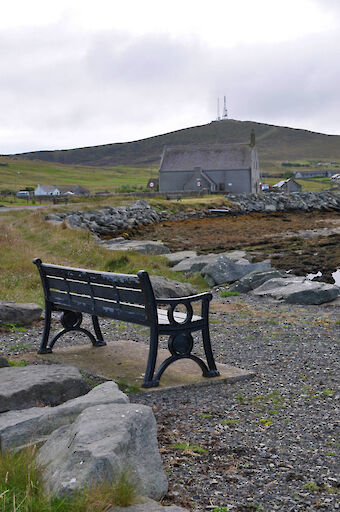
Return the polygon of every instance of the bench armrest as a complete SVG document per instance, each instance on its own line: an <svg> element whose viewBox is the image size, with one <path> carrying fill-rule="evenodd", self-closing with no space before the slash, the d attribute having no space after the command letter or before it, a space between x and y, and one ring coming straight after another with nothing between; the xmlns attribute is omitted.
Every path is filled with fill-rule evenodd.
<svg viewBox="0 0 340 512"><path fill-rule="evenodd" d="M168 305L167 314L170 325L181 325L185 326L191 322L193 317L193 309L191 304L194 302L201 302L201 316L204 322L208 323L208 318L209 304L212 298L212 294L208 292L190 296L175 298L156 298L156 305ZM179 321L176 317L175 308L179 305L184 305L186 309L186 316L184 320Z"/></svg>

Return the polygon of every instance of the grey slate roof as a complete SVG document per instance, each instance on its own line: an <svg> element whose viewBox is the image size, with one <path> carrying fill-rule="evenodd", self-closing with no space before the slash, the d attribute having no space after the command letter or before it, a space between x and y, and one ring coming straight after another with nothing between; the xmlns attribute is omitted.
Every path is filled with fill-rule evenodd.
<svg viewBox="0 0 340 512"><path fill-rule="evenodd" d="M252 148L246 143L240 143L236 144L197 145L173 146L165 147L160 167L160 171L183 171L192 170L196 167L200 167L204 170L250 169L251 165L251 156Z"/></svg>
<svg viewBox="0 0 340 512"><path fill-rule="evenodd" d="M64 186L58 186L58 190L59 189L61 193L72 192L76 194L89 194L89 190L79 185L66 185L68 186L62 185Z"/></svg>

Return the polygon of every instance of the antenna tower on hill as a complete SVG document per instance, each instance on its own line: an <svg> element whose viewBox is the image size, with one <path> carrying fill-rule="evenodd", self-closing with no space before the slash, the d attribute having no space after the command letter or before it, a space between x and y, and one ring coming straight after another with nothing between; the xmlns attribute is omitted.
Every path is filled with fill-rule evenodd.
<svg viewBox="0 0 340 512"><path fill-rule="evenodd" d="M228 119L228 113L226 105L226 96L224 96L224 104L223 111L222 120Z"/></svg>
<svg viewBox="0 0 340 512"><path fill-rule="evenodd" d="M228 112L226 104L226 96L224 96L223 108L222 117L220 114L220 100L221 99L217 98L217 116L216 121L220 121L227 120L228 118Z"/></svg>

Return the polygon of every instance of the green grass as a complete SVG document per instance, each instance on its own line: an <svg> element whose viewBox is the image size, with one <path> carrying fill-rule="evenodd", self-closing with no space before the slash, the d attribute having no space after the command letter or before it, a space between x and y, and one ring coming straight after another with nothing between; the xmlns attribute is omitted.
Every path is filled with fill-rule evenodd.
<svg viewBox="0 0 340 512"><path fill-rule="evenodd" d="M239 292L235 291L224 291L220 293L220 297L224 298L234 296L239 296L240 294Z"/></svg>
<svg viewBox="0 0 340 512"><path fill-rule="evenodd" d="M4 157L0 157L0 162L8 162L8 166L1 168L1 175L0 190L21 190L27 187L36 187L38 183L48 185L68 185L77 184L89 189L91 193L103 191L114 192L118 191L123 187L128 187L128 191L141 189L145 190L146 185L150 177L150 168L140 168L129 166L113 166L95 167L80 165L67 165L59 163L36 161ZM26 199L13 198L12 201L16 204L27 204ZM157 171L153 171L154 177Z"/></svg>
<svg viewBox="0 0 340 512"><path fill-rule="evenodd" d="M105 512L113 506L127 507L136 501L136 488L131 482L128 471L124 471L112 482L105 481L82 490L69 497L65 498L47 495L43 490L41 469L35 464L35 446L13 453L7 452L0 456L0 512Z"/></svg>
<svg viewBox="0 0 340 512"><path fill-rule="evenodd" d="M135 252L109 251L97 244L90 233L84 230L74 230L48 223L44 219L48 209L27 212L19 211L0 214L0 295L3 300L12 300L18 302L33 302L43 305L43 297L40 279L38 272L32 261L36 256L50 263L107 271L120 272L134 274L143 269L154 275L158 275L181 281L186 281L182 274L172 271L165 257L156 255L146 255ZM188 281L201 290L207 287L204 279L197 273Z"/></svg>
<svg viewBox="0 0 340 512"><path fill-rule="evenodd" d="M204 454L208 453L208 450L198 445L194 444L190 444L186 442L181 442L183 443L177 443L171 446L174 450L182 451L183 452L189 454L193 452L193 453Z"/></svg>

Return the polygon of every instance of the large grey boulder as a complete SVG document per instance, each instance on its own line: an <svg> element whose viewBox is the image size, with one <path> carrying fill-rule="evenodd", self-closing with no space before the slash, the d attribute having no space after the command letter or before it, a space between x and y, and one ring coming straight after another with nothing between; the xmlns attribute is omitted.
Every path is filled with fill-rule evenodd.
<svg viewBox="0 0 340 512"><path fill-rule="evenodd" d="M248 274L253 271L262 271L270 269L271 265L269 259L258 263L251 264L247 259L241 259L237 261L234 261L222 254L217 260L204 267L202 271L203 276L208 282L210 286L213 286L233 282Z"/></svg>
<svg viewBox="0 0 340 512"><path fill-rule="evenodd" d="M173 267L182 261L188 258L193 258L197 257L197 255L196 251L192 251L189 250L185 251L180 251L172 253L166 254L165 256Z"/></svg>
<svg viewBox="0 0 340 512"><path fill-rule="evenodd" d="M182 272L199 272L207 265L217 259L218 255L214 254L209 254L207 255L203 255L192 258L187 258L181 261L181 262L174 266L172 270Z"/></svg>
<svg viewBox="0 0 340 512"><path fill-rule="evenodd" d="M24 325L32 323L32 322L41 318L42 308L36 304L32 303L17 303L6 301L0 301L0 323L16 323Z"/></svg>
<svg viewBox="0 0 340 512"><path fill-rule="evenodd" d="M109 250L134 251L144 254L158 254L158 255L171 253L170 251L162 242L150 241L127 240L122 237L101 241L100 244L104 247Z"/></svg>
<svg viewBox="0 0 340 512"><path fill-rule="evenodd" d="M7 359L6 358L1 356L0 359L0 368L9 367L10 365Z"/></svg>
<svg viewBox="0 0 340 512"><path fill-rule="evenodd" d="M124 404L129 403L128 397L120 391L116 383L112 381L109 381L97 386L85 395L75 398L55 407L34 407L27 409L10 411L1 414L0 429L0 445L2 453L10 449L19 449L27 445L36 444L46 441L48 435L61 426L67 425L74 422L75 420L84 409L97 405L116 403Z"/></svg>
<svg viewBox="0 0 340 512"><path fill-rule="evenodd" d="M253 271L247 274L229 286L229 291L236 291L242 293L246 293L260 286L265 282L271 279L276 278L281 278L286 277L286 273L275 269L271 269L266 271Z"/></svg>
<svg viewBox="0 0 340 512"><path fill-rule="evenodd" d="M155 296L158 298L163 298L168 297L170 298L183 297L196 294L197 290L189 283L183 283L159 276L150 276L150 278Z"/></svg>
<svg viewBox="0 0 340 512"><path fill-rule="evenodd" d="M295 277L291 278L284 278L272 279L266 282L252 292L254 295L261 296L268 296L278 300L282 300L288 303L297 304L314 304L316 305L331 301L335 299L339 296L340 289L337 286L315 281L311 281L303 277Z"/></svg>
<svg viewBox="0 0 340 512"><path fill-rule="evenodd" d="M55 364L57 365L32 365L24 367L10 367L1 369L0 387L0 413L16 409L24 409L39 405L49 405L54 406L81 395L83 395L89 391L89 387L77 368L71 366Z"/></svg>
<svg viewBox="0 0 340 512"><path fill-rule="evenodd" d="M112 480L124 471L128 472L139 493L154 499L160 499L167 491L167 479L163 470L160 456L157 445L156 422L151 408L138 404L106 404L85 409L78 417L72 425L61 427L52 433L37 455L37 463L44 468L43 477L47 491L59 495L67 495L78 489L87 486L105 479Z"/></svg>

